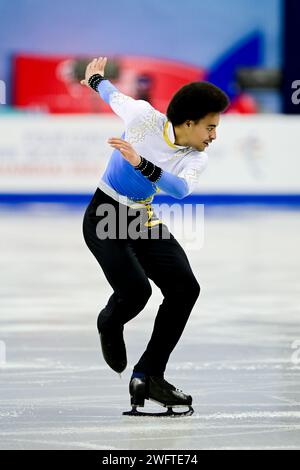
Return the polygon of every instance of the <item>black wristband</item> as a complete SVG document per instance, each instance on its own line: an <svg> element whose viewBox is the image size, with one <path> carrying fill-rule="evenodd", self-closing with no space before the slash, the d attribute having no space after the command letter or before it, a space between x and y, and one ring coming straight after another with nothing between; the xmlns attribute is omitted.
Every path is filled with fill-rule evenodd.
<svg viewBox="0 0 300 470"><path fill-rule="evenodd" d="M141 156L140 155L141 160L139 164L136 166L133 167L137 170L142 170L143 168L144 167L145 167L147 163L146 159L145 159Z"/></svg>
<svg viewBox="0 0 300 470"><path fill-rule="evenodd" d="M98 87L101 81L105 79L104 78L102 75L98 74L94 74L89 78L88 83L89 86L96 91L98 91Z"/></svg>
<svg viewBox="0 0 300 470"><path fill-rule="evenodd" d="M154 164L143 157L141 157L141 161L138 165L134 167L136 169L134 170L139 170L143 175L144 176L152 182L156 182L161 178L163 171L161 168L155 165Z"/></svg>

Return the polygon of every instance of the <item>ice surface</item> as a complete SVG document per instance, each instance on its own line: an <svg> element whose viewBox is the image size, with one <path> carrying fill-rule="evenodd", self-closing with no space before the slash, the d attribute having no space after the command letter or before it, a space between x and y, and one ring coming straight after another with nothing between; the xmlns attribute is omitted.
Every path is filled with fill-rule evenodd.
<svg viewBox="0 0 300 470"><path fill-rule="evenodd" d="M1 258L0 309L0 342L6 349L6 362L0 360L0 449L247 449L300 448L300 254L299 245L300 219L298 211L242 208L207 210L205 214L205 239L203 248L187 251L194 272L203 289L179 343L172 355L166 373L166 379L193 397L194 416L185 418L137 418L123 417L122 412L130 409L128 387L132 367L144 350L151 333L154 320L162 295L152 282L153 294L144 311L125 328L129 365L121 378L107 367L101 355L96 328L97 313L105 304L112 291L96 262L84 244L81 233L81 222L83 210L48 206L36 206L31 210L2 210L0 214L0 254ZM162 409L146 401L148 411Z"/></svg>

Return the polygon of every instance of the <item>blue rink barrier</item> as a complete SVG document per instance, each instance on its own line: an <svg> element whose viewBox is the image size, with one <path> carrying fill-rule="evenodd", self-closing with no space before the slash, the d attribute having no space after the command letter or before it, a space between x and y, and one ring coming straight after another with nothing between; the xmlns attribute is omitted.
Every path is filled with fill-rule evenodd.
<svg viewBox="0 0 300 470"><path fill-rule="evenodd" d="M204 204L209 205L238 205L242 204L261 205L284 206L300 206L300 194L251 194L193 194L188 196L183 199L176 199L170 196L164 194L155 196L154 201L155 204L167 203L169 204L178 203ZM0 193L0 204L17 204L40 203L56 203L78 205L87 205L93 194L83 193L76 194L56 193Z"/></svg>

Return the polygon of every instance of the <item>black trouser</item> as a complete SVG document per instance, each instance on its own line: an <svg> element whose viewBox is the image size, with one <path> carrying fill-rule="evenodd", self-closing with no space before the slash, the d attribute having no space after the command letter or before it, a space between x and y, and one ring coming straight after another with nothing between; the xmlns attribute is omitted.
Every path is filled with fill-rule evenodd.
<svg viewBox="0 0 300 470"><path fill-rule="evenodd" d="M128 211L128 207L114 200L98 188L95 193L85 213L83 224L83 232L86 243L100 265L107 279L114 291L101 315L111 325L118 321L123 325L132 319L142 311L151 295L152 290L149 282L150 278L160 289L164 297L157 314L151 338L146 350L133 370L143 372L149 375L163 375L170 355L181 336L192 309L200 293L200 287L192 271L187 257L183 249L168 229L164 223L147 230L156 231L160 238L116 239L111 238L99 239L96 232L96 226L103 217L96 215L96 211L99 206L105 204L112 204L118 212L122 210Z"/></svg>

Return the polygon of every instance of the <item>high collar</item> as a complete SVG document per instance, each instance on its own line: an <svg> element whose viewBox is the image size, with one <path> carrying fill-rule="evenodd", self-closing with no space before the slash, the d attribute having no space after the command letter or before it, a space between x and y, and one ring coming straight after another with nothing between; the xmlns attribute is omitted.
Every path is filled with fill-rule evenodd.
<svg viewBox="0 0 300 470"><path fill-rule="evenodd" d="M182 146L175 144L175 134L174 129L172 124L168 119L164 125L163 134L164 139L169 146L175 149L183 149L189 147L187 146Z"/></svg>

